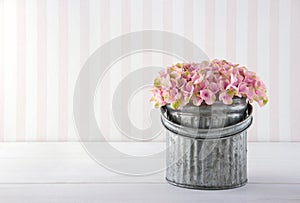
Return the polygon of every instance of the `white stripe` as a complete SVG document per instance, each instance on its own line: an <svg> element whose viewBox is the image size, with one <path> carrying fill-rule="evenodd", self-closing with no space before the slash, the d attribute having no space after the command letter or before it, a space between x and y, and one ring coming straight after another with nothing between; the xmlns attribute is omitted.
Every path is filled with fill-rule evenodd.
<svg viewBox="0 0 300 203"><path fill-rule="evenodd" d="M194 0L193 5L194 5L193 10L194 8L193 15L193 24L194 40L193 40L195 44L196 44L205 52L205 12L205 1L203 0Z"/></svg>
<svg viewBox="0 0 300 203"><path fill-rule="evenodd" d="M68 109L69 117L68 115L69 120L68 124L69 126L68 131L69 135L68 136L68 140L72 141L74 140L78 140L78 138L75 126L73 114L73 97L75 85L81 67L80 66L80 0L69 0L68 3L68 41L69 39L68 48L68 63L69 67L68 78L68 86L69 96L68 105L69 111Z"/></svg>
<svg viewBox="0 0 300 203"><path fill-rule="evenodd" d="M89 0L89 52L90 54L88 55L92 55L101 45L101 15L100 10L101 6L101 2L97 0ZM95 97L100 99L95 100L95 106L94 104L95 109L94 112L96 116L102 115L99 109L101 98L98 97ZM101 97L101 93L99 93L100 97Z"/></svg>
<svg viewBox="0 0 300 203"><path fill-rule="evenodd" d="M269 73L270 69L269 65L269 46L270 38L269 40L270 26L270 4L269 0L263 1L258 1L258 33L257 54L258 60L257 62L258 66L257 73L265 83L267 87L270 87L269 78ZM258 141L270 141L270 131L269 126L270 120L269 115L270 109L270 105L266 105L265 107L258 110L257 114L259 122L258 123Z"/></svg>
<svg viewBox="0 0 300 203"><path fill-rule="evenodd" d="M58 19L59 14L58 9L58 0L48 0L47 3L47 140L58 140L58 91L59 61L59 26L58 22L59 18Z"/></svg>
<svg viewBox="0 0 300 203"><path fill-rule="evenodd" d="M26 6L25 16L26 20L26 61L25 59L26 65L26 115L25 119L26 125L25 130L26 128L25 139L28 140L36 140L37 118L37 9L36 4L37 4L36 0L26 0L25 6Z"/></svg>
<svg viewBox="0 0 300 203"><path fill-rule="evenodd" d="M163 30L163 1L157 0L153 0L152 3L152 29L157 30ZM151 53L152 60L152 64L150 65L156 66L162 66L163 61L163 57L162 54L158 53L153 53L152 55ZM160 136L156 139L159 141L161 141L165 140L165 136ZM151 109L151 111L157 111L157 109ZM150 124L151 123L151 119L150 118L146 118L150 120ZM161 41L162 43L162 39L160 39ZM148 64L149 67L150 64Z"/></svg>
<svg viewBox="0 0 300 203"><path fill-rule="evenodd" d="M129 21L131 30L131 32L140 31L142 30L143 26L143 1L137 1L131 0L131 5L130 3L131 9L131 13ZM131 67L130 70L134 70L141 67L143 63L143 56L140 54L138 54L139 57L137 57L137 55L131 56L127 56L130 58ZM138 40L139 43L143 43L142 38L140 39L132 39L134 40Z"/></svg>
<svg viewBox="0 0 300 203"><path fill-rule="evenodd" d="M2 140L4 124L4 123L1 122L4 121L4 114L3 116L4 110L4 98L5 96L3 91L1 91L5 89L2 89L4 84L3 81L4 75L4 22L3 9L4 11L3 1L1 1L0 4L0 75L0 82L1 82L0 86L1 92L0 91L1 96L0 101L0 112L1 110L0 115L0 136Z"/></svg>
<svg viewBox="0 0 300 203"><path fill-rule="evenodd" d="M172 24L172 28L171 32L173 33L184 37L185 30L184 29L184 2L180 0L175 0L173 1L172 2ZM169 56L166 55L165 57L167 62L170 63L170 64L163 64L167 66L168 66L171 64L180 62L177 58ZM172 45L177 47L180 49L184 49L184 45L178 41L174 42L172 42ZM193 52L191 51L190 51L191 53Z"/></svg>
<svg viewBox="0 0 300 203"><path fill-rule="evenodd" d="M162 30L163 28L163 1L159 0L152 0L152 29L157 30Z"/></svg>
<svg viewBox="0 0 300 203"><path fill-rule="evenodd" d="M100 1L98 0L89 0L89 48L91 55L101 44L101 28L100 11L99 13L100 7Z"/></svg>
<svg viewBox="0 0 300 203"><path fill-rule="evenodd" d="M247 42L248 40L248 4L247 0L238 0L236 6L237 10L236 17L236 60L239 64L243 64L246 65L247 63L247 56L248 50L247 52L248 46Z"/></svg>
<svg viewBox="0 0 300 203"><path fill-rule="evenodd" d="M173 5L172 4L173 8L169 8L172 9L172 17L173 22L172 27L173 28L172 31L173 32L179 35L184 35L184 1L180 0L174 0L172 1Z"/></svg>
<svg viewBox="0 0 300 203"><path fill-rule="evenodd" d="M16 51L17 45L16 43L17 39L16 20L16 0L5 0L4 3L4 66L5 70L4 85L4 96L5 94L4 103L4 141L15 141L16 137L16 80L17 74L16 69L17 49Z"/></svg>
<svg viewBox="0 0 300 203"><path fill-rule="evenodd" d="M132 101L128 101L128 111L131 113L128 113L128 117L132 125L138 128L142 127L144 115L139 112L143 112L142 104L144 103L143 97L137 97L133 98ZM143 1L137 1L131 0L131 13L130 17L131 31L138 31L142 30L143 26ZM145 66L147 64L143 64L143 55L144 54L140 53L128 57L130 61L130 71L133 71L141 68ZM136 108L130 108L130 106L135 103L140 105L136 105ZM143 43L142 39L136 39L140 41L137 43ZM132 92L125 92L128 94L132 96Z"/></svg>
<svg viewBox="0 0 300 203"><path fill-rule="evenodd" d="M109 108L109 115L107 115L109 119L109 129L110 134L108 135L103 135L106 137L110 139L108 140L120 140L121 136L121 135L117 130L112 118L112 111L111 113L112 106L111 108L113 94L117 86L117 81L121 81L121 64L119 63L114 65L106 76L108 80L109 84L110 90L108 97L109 101L109 106L105 108ZM122 4L121 0L114 0L110 1L110 15L108 20L110 21L110 39L112 39L121 35L122 33L122 8ZM102 115L100 119L103 119L103 114L100 115ZM110 50L112 52L117 50ZM121 48L121 44L119 48L120 50Z"/></svg>
<svg viewBox="0 0 300 203"><path fill-rule="evenodd" d="M121 10L122 1L120 0L110 0L109 3L110 3L109 10L110 8L110 13L107 20L110 22L110 39L112 39L122 34L121 25L121 18L122 8Z"/></svg>
<svg viewBox="0 0 300 203"><path fill-rule="evenodd" d="M216 0L215 5L215 46L214 51L215 49L215 58L219 58L221 59L226 57L226 35L227 31L226 26L227 20L226 15L227 17L227 6L226 1L222 0Z"/></svg>
<svg viewBox="0 0 300 203"><path fill-rule="evenodd" d="M155 30L163 30L163 1L157 0L152 0L152 28ZM152 63L151 65L158 66L162 66L163 60L163 55L161 54L154 53L151 55L152 59ZM161 41L161 43L163 43L162 39L156 39ZM149 65L151 64L147 64Z"/></svg>
<svg viewBox="0 0 300 203"><path fill-rule="evenodd" d="M291 116L290 107L290 77L290 35L290 5L290 0L280 0L279 9L279 68L279 89L277 90L279 93L279 121L280 127L279 125L280 139L282 141L291 141L290 122L290 114Z"/></svg>
<svg viewBox="0 0 300 203"><path fill-rule="evenodd" d="M139 1L131 0L130 7L131 5L131 10L130 15L131 13L131 17L130 21L131 31L138 31L142 30L143 26L143 1Z"/></svg>

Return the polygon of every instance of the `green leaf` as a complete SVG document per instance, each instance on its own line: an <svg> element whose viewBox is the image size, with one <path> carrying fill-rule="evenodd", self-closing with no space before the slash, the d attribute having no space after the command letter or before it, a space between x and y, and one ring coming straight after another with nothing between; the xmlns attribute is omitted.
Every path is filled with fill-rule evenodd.
<svg viewBox="0 0 300 203"><path fill-rule="evenodd" d="M161 82L159 78L156 78L154 81L154 85L155 87L159 87L161 84Z"/></svg>
<svg viewBox="0 0 300 203"><path fill-rule="evenodd" d="M182 105L182 101L179 99L177 99L177 100L171 103L171 107L176 110L176 108L177 110L180 105L181 103Z"/></svg>

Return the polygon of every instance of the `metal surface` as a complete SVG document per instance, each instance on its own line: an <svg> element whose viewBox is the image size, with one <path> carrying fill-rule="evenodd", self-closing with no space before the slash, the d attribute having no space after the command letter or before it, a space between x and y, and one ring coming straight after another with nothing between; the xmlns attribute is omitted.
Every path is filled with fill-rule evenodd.
<svg viewBox="0 0 300 203"><path fill-rule="evenodd" d="M204 129L208 129L224 127L232 125L244 120L246 114L247 108L247 103L246 98L242 98L234 97L233 100L233 104L229 105L225 105L222 101L217 101L212 105L207 105L203 102L200 106L196 106L190 103L185 106L181 108L176 110L172 109L170 105L167 105L164 107L168 113L167 115L169 120L182 126L197 128Z"/></svg>
<svg viewBox="0 0 300 203"><path fill-rule="evenodd" d="M167 163L166 178L168 182L174 185L187 188L198 189L228 189L243 186L247 181L247 133L246 129L252 124L252 106L246 103L246 111L244 112L243 119L235 124L222 128L222 127L210 129L204 128L187 127L176 123L172 121L172 115L168 114L168 107L161 107L161 114L162 122L166 129L167 143ZM226 123L226 118L221 116L218 123ZM187 120L194 121L189 117L184 122L193 127L192 123L188 123ZM222 112L225 108L224 114L227 114L226 110L229 106L224 106ZM185 112L181 115L181 120L186 119L182 115L186 115ZM217 108L222 109L222 107ZM240 117L235 117L239 119Z"/></svg>
<svg viewBox="0 0 300 203"><path fill-rule="evenodd" d="M195 139L217 139L226 137L231 136L238 133L243 131L249 127L252 123L252 106L248 103L248 108L246 112L246 116L245 119L233 125L225 127L215 128L210 129L187 127L181 125L173 122L168 119L168 113L165 107L161 107L161 117L162 123L166 129L172 132L181 136L183 136ZM219 121L220 123L224 121L220 121ZM223 119L219 118L219 120Z"/></svg>

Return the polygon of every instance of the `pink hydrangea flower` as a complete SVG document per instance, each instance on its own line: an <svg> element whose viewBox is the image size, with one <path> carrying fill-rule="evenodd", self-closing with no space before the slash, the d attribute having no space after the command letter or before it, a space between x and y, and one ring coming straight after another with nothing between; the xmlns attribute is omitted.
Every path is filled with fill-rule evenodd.
<svg viewBox="0 0 300 203"><path fill-rule="evenodd" d="M201 105L204 101L208 105L212 105L217 99L226 104L232 104L233 100L233 97L246 97L251 102L256 101L260 106L264 106L268 101L266 87L262 80L253 72L248 70L243 66L222 60L216 59L210 62L206 61L199 63L179 63L166 68L159 72L159 76L154 81L154 86L152 90L152 96L151 101L153 101L155 107L160 107L170 103L173 109L179 108L190 102L197 106Z"/></svg>
<svg viewBox="0 0 300 203"><path fill-rule="evenodd" d="M201 98L207 103L205 104L211 105L215 102L216 98L216 95L211 91L207 89L203 90L201 90L200 93Z"/></svg>
<svg viewBox="0 0 300 203"><path fill-rule="evenodd" d="M192 100L193 104L197 106L200 106L202 104L203 100L200 96L201 95L195 95Z"/></svg>
<svg viewBox="0 0 300 203"><path fill-rule="evenodd" d="M225 92L220 93L219 96L219 100L223 102L225 104L232 104L233 102L233 98L232 100L233 96L232 95L227 93L228 92L223 91Z"/></svg>

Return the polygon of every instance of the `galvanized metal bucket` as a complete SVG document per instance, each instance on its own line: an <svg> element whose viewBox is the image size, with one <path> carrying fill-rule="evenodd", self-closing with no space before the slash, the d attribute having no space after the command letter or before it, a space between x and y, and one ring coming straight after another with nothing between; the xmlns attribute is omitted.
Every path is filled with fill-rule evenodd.
<svg viewBox="0 0 300 203"><path fill-rule="evenodd" d="M161 117L163 125L166 129L167 145L167 161L166 180L171 184L182 187L196 189L228 189L242 186L247 183L247 128L252 124L252 106L247 103L245 99L235 98L232 105L226 105L220 102L210 106L204 105L197 107L190 104L183 108L178 110L174 110L168 106L161 107Z"/></svg>

